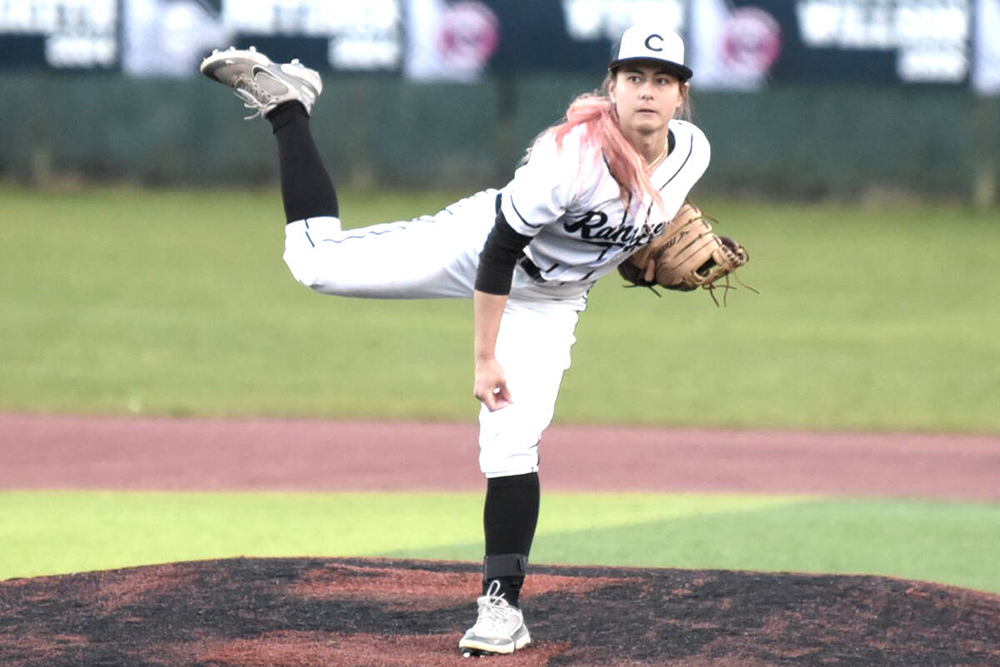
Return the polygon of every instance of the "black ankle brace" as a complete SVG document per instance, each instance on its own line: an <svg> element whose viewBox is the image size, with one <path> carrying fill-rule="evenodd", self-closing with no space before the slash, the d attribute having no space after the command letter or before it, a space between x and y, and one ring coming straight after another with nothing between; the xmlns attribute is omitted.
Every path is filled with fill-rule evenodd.
<svg viewBox="0 0 1000 667"><path fill-rule="evenodd" d="M525 578L528 559L526 554L493 554L485 557L484 562L483 587L484 596L494 582L498 583L499 589L496 594L502 596L511 606L519 607L519 594Z"/></svg>

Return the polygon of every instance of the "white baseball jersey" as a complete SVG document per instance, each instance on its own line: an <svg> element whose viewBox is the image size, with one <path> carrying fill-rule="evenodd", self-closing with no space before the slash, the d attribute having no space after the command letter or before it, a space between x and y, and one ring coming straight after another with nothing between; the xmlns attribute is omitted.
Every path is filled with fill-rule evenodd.
<svg viewBox="0 0 1000 667"><path fill-rule="evenodd" d="M579 313L585 309L588 292L598 278L611 271L637 247L649 241L677 211L709 162L709 145L701 131L689 123L673 120L674 149L651 177L659 189L667 211L661 211L647 199L626 207L598 146L580 147L580 131L569 133L559 153L551 139L540 143L503 191L486 190L458 202L431 216L343 231L339 218L323 217L295 221L286 226L285 262L298 281L323 294L372 298L472 298L480 253L496 219L498 194L508 224L518 233L534 237L524 251L545 280L539 281L520 265L516 271L497 339L496 356L502 366L515 403L499 411L480 410L480 468L490 478L538 471L538 442L551 420L563 373L570 365L570 354Z"/></svg>
<svg viewBox="0 0 1000 667"><path fill-rule="evenodd" d="M648 243L680 209L688 193L707 168L710 158L710 146L704 134L693 124L675 119L668 125L674 136L674 148L650 178L663 200L665 211L653 204L649 197L631 202L627 208L621 197L620 187L611 174L599 145L581 145L583 127L577 127L566 136L560 151L551 137L542 140L534 147L527 162L516 171L513 180L503 189L502 210L509 225L520 234L535 237L523 252L539 269L544 279L558 282L593 281L610 272L638 247Z"/></svg>

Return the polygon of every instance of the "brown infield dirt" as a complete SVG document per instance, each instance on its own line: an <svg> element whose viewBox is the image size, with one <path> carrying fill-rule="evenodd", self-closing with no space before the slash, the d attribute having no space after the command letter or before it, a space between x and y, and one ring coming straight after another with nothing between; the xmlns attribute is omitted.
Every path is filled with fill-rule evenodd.
<svg viewBox="0 0 1000 667"><path fill-rule="evenodd" d="M393 560L296 558L292 559L237 559L171 564L0 582L0 665L7 667L125 667L432 666L470 664L458 654L457 640L472 620L479 564ZM819 665L1000 666L1000 596L934 584L881 577L534 565L522 598L534 644L512 656L479 659L502 665L710 666ZM475 425L259 420L194 420L54 417L0 414L0 489L63 488L189 490L483 490L476 466ZM543 445L543 490L805 493L995 501L1000 499L1000 439L986 436L834 434L558 427L548 430Z"/></svg>

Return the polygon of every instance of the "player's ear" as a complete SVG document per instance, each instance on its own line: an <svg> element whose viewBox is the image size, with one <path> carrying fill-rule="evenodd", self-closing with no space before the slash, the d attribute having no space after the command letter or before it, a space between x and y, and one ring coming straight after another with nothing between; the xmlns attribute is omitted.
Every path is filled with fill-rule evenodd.
<svg viewBox="0 0 1000 667"><path fill-rule="evenodd" d="M685 82L680 84L680 94L676 108L674 113L675 117L684 116L688 107L689 102L690 84L691 83Z"/></svg>

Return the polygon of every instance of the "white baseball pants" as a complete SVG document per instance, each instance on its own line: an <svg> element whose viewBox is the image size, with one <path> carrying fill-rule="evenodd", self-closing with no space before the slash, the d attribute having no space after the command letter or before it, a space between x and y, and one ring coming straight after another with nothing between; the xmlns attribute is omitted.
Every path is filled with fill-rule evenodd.
<svg viewBox="0 0 1000 667"><path fill-rule="evenodd" d="M495 220L497 190L488 190L456 203L433 216L344 231L337 217L310 218L287 224L284 259L296 281L322 294L380 299L472 298L479 255ZM487 477L517 476L539 470L538 444L542 433L551 422L563 373L570 365L570 351L579 314L584 310L591 282L556 285L536 283L518 266L498 336L496 355L504 370L514 404L492 413L480 407L480 468Z"/></svg>

